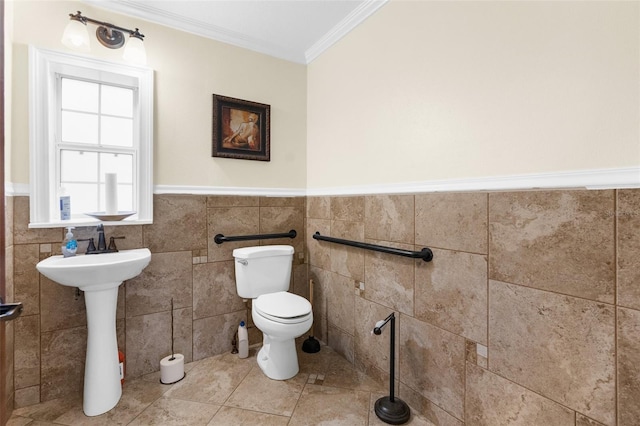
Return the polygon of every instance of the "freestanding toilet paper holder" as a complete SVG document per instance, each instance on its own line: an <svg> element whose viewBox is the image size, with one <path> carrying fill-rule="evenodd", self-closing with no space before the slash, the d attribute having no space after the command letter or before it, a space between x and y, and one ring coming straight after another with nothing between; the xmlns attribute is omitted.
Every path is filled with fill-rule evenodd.
<svg viewBox="0 0 640 426"><path fill-rule="evenodd" d="M173 297L171 300L171 355L162 359L160 363L160 383L167 385L177 383L186 377L186 373L184 371L184 356L181 354L175 354L174 349L174 330L173 307Z"/></svg>
<svg viewBox="0 0 640 426"><path fill-rule="evenodd" d="M377 322L372 332L373 334L380 335L384 326L391 320L390 343L390 377L389 396L379 398L375 403L374 408L376 416L386 423L395 425L407 423L410 418L410 408L403 400L394 396L395 378L395 315L393 311L386 319Z"/></svg>

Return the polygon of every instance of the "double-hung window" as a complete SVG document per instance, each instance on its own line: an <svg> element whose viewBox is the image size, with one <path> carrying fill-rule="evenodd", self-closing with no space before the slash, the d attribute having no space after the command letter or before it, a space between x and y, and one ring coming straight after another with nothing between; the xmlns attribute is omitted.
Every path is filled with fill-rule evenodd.
<svg viewBox="0 0 640 426"><path fill-rule="evenodd" d="M31 227L55 226L88 223L94 219L84 213L105 212L105 178L107 173L116 173L117 210L137 212L126 223L150 223L152 219L152 100L153 77L152 70L37 49L32 47L30 51L31 82L30 127L31 168L30 175ZM71 220L60 221L59 200L60 195L69 195L71 200Z"/></svg>

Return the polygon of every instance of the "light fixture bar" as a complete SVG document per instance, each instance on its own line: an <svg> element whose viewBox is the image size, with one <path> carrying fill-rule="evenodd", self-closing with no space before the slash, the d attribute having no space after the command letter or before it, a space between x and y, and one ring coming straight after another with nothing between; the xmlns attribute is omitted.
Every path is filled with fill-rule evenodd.
<svg viewBox="0 0 640 426"><path fill-rule="evenodd" d="M101 21L95 20L86 16L81 15L81 11L77 11L77 14L68 14L72 20L77 20L81 22L86 24L88 22L99 26L100 27L104 27L111 30L116 30L122 32L127 33L131 36L144 40L144 35L140 33L138 27L134 30L129 29L125 28L109 23Z"/></svg>

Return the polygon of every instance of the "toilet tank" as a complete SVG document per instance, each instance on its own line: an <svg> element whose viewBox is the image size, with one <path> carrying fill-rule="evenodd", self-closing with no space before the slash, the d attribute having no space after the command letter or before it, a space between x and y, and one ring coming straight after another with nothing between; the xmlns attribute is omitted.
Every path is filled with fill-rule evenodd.
<svg viewBox="0 0 640 426"><path fill-rule="evenodd" d="M256 298L262 294L287 291L289 287L294 249L290 245L268 245L242 248L232 250L235 261L236 288L239 296L245 298Z"/></svg>

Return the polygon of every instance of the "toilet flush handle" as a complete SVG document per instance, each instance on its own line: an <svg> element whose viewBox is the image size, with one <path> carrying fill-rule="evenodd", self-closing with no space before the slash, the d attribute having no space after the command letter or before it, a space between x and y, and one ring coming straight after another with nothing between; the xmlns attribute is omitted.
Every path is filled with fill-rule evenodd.
<svg viewBox="0 0 640 426"><path fill-rule="evenodd" d="M246 266L247 264L248 266L248 260L244 259L237 259L237 262L241 264Z"/></svg>

